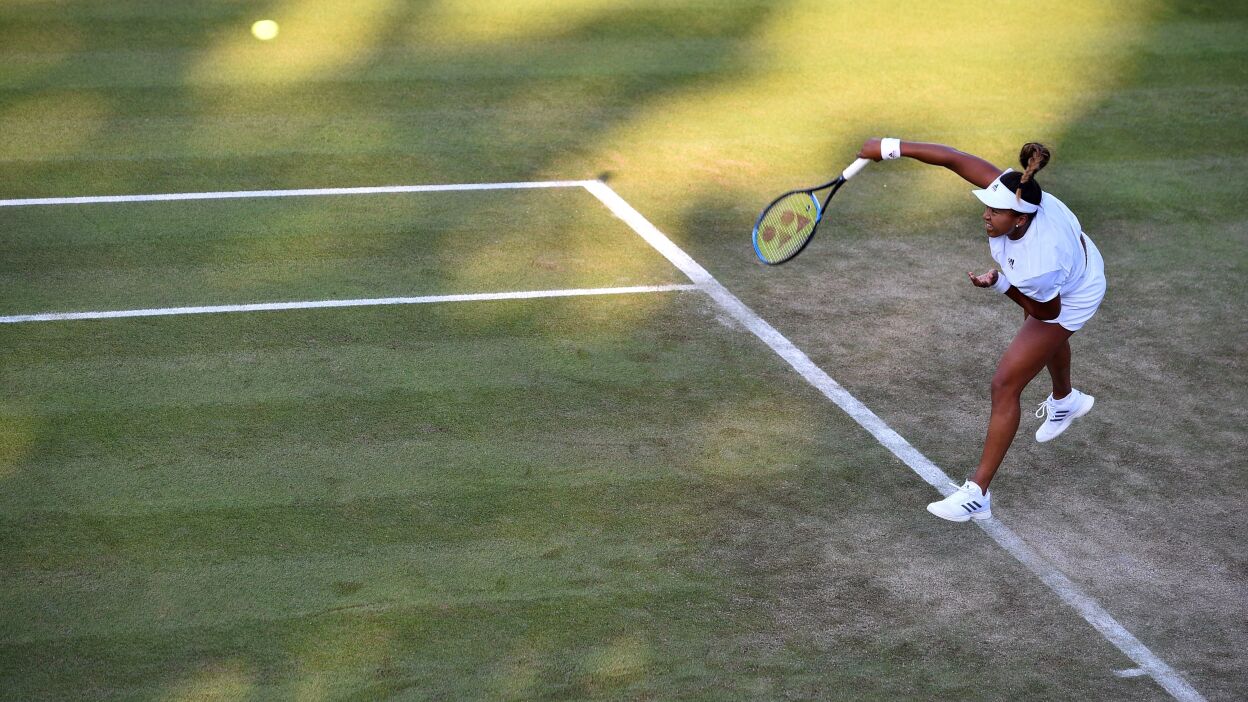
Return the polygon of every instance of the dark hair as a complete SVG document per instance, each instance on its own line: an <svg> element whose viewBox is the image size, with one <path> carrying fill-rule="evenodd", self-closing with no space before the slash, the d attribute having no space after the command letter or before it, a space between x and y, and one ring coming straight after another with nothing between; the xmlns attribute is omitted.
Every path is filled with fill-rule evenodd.
<svg viewBox="0 0 1248 702"><path fill-rule="evenodd" d="M1014 172L1007 173L1000 177L1002 184L1014 191L1018 199L1038 206L1041 202L1042 192L1041 187L1034 178L1035 174L1048 164L1051 154L1047 147L1039 143L1029 142L1022 147L1019 156L1020 165L1025 169L1022 173Z"/></svg>

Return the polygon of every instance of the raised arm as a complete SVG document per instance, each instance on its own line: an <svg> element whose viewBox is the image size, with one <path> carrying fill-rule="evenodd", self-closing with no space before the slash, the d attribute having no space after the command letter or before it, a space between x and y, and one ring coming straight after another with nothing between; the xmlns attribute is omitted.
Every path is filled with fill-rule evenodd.
<svg viewBox="0 0 1248 702"><path fill-rule="evenodd" d="M1001 169L981 158L941 144L918 142L902 141L900 148L901 156L911 158L932 165L941 166L949 169L977 187L986 187L1002 173ZM865 141L857 157L881 161L880 138L873 138Z"/></svg>

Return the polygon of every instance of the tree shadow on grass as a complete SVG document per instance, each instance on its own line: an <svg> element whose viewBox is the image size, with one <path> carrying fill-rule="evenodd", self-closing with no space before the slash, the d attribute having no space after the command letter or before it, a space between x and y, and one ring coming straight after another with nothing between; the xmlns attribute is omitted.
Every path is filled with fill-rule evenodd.
<svg viewBox="0 0 1248 702"><path fill-rule="evenodd" d="M1122 62L1124 68L1057 133L1042 136L1056 156L1040 180L1075 211L1106 257L1110 293L1096 318L1074 338L1076 385L1098 395L1097 413L1058 443L1034 445L1025 421L1001 475L1002 516L1211 699L1243 688L1244 633L1231 616L1244 592L1235 576L1244 570L1238 535L1247 527L1234 505L1246 494L1241 462L1247 372L1241 351L1248 336L1242 317L1248 229L1240 215L1237 172L1243 169L1244 80L1243 9L1215 3L1173 3L1154 11ZM960 205L966 225L948 205L915 216L877 216L906 190L887 198L882 185L906 185L880 165L865 172L837 199L871 189L870 200L839 202L852 212L874 216L873 226L857 225L838 243L826 239L784 270L755 268L745 241L754 212L739 200L765 201L767 193L732 192L697 198L674 225L698 258L876 412L955 478L979 448L987 415L987 384L997 355L1018 325L1016 308L972 301L961 271L987 264L981 243L958 235L975 221L973 203ZM976 153L979 147L960 131L933 138ZM1047 375L1042 373L1024 396L1024 405L1047 394ZM1175 496L1191 509L1192 519L1172 519ZM1033 646L1070 636L1058 628ZM924 140L922 124L897 129ZM1108 648L1096 640L1089 653L1104 657ZM1129 686L1104 694L1130 696Z"/></svg>
<svg viewBox="0 0 1248 702"><path fill-rule="evenodd" d="M380 527L369 517L380 506L326 482L307 505L213 515L191 510L182 528L149 511L120 521L83 514L31 514L6 524L9 564L36 569L67 560L94 585L57 585L49 596L84 614L67 635L7 645L3 656L27 677L13 688L50 696L86 689L103 698L122 691L154 696L271 690L335 696L415 689L455 697L527 696L541 690L568 697L614 694L662 695L670 677L701 690L706 602L707 587L690 574L652 580L648 573L685 572L678 557L687 550L686 505L672 506L661 485L653 490L505 491L486 498L498 509L478 517L457 513L481 544L482 563L460 563L459 575L479 574L482 587L406 604L402 587L421 590L423 555L397 557L412 573L380 570L399 593L378 592L348 563L354 554L296 540L302 529L338 538L395 532L400 543L422 544L412 522ZM84 18L73 28L104 63L67 60L9 93L9 119L52 118L24 102L56 94L62 120L83 119L74 135L35 158L7 160L0 177L7 196L179 191L543 178L554 164L588 147L650 100L706 81L733 65L736 41L769 10L749 3L705 13L700 9L608 9L548 36L461 48L403 48L428 17L425 5L398 6L371 40L374 58L323 81L274 85L187 84L179 79L198 70L195 52L174 52L157 66L127 66L145 59L120 21ZM427 315L380 315L377 329L356 330L275 317L203 325L158 322L133 326L145 339L131 359L220 352L245 367L251 354L395 343L427 333ZM174 433L186 430L207 461L229 474L288 433L312 432L332 415L354 427L375 408L365 401L349 419L342 411L355 403L340 394L316 417L294 417L273 403L160 413L152 419ZM644 403L644 393L597 379L596 363L640 364L646 360L599 334L582 340L571 319L558 329L537 306L511 305L503 332L572 343L553 382L601 390L607 403ZM615 549L572 549L581 562L559 562L560 535L512 533L561 507L575 539L619 539ZM20 344L35 357L40 343L55 356L91 365L91 349L80 345L81 328L40 329ZM175 47L209 47L221 33L241 31L254 9L238 7L168 39ZM288 213L269 212L264 231L334 225L342 209L310 200ZM36 441L26 468L55 465L71 434L79 450L91 453L89 442L62 426ZM131 425L115 426L79 406L77 415L103 444L143 435L156 444L169 438ZM256 259L252 236L191 252L203 264ZM327 559L323 571L297 583L281 562L291 548L303 559ZM526 553L513 562L488 542L510 536L543 552L544 565ZM440 437L452 412L443 405L408 408ZM81 561L42 553L56 533L72 533ZM383 414L367 424L391 441L410 431ZM669 624L697 618L674 637L689 649L672 664ZM536 586L551 570L566 580L552 597ZM486 326L469 314L450 325L487 337ZM277 561L231 577L214 568L248 568L247 558ZM142 388L119 387L104 402L123 405ZM584 204L563 204L572 237ZM138 624L109 635L101 616ZM397 240L379 255L412 256L409 246ZM607 587L618 572L634 572L619 593ZM94 348L116 350L112 331L101 333ZM258 538L277 553L245 555ZM378 436L346 437L364 452ZM632 338L632 325L617 325L607 336ZM646 541L676 544L647 551ZM268 538L285 532L298 543ZM660 450L636 440L636 451Z"/></svg>

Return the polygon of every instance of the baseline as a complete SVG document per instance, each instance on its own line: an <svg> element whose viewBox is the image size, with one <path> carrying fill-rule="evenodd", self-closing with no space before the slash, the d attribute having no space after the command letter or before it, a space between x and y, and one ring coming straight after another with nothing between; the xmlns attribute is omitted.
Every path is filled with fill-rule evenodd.
<svg viewBox="0 0 1248 702"><path fill-rule="evenodd" d="M958 488L945 473L819 367L801 350L739 299L604 182L592 181L583 186L617 216L693 281L727 313L743 325L787 362L813 386L838 406L944 497ZM993 518L974 522L1001 547L1013 556L1082 617L1107 640L1132 660L1174 698L1183 702L1204 702L1204 697L1181 676L1118 622L1093 598L1085 593L1054 565L1046 560L1000 520Z"/></svg>

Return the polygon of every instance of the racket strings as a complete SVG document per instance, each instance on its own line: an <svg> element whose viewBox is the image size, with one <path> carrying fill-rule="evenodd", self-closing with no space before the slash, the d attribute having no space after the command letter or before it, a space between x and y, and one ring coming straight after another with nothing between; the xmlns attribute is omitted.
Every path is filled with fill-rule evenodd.
<svg viewBox="0 0 1248 702"><path fill-rule="evenodd" d="M761 258L769 263L783 261L799 252L813 234L820 217L819 203L810 192L801 192L788 195L773 203L761 216L755 230L755 245Z"/></svg>

